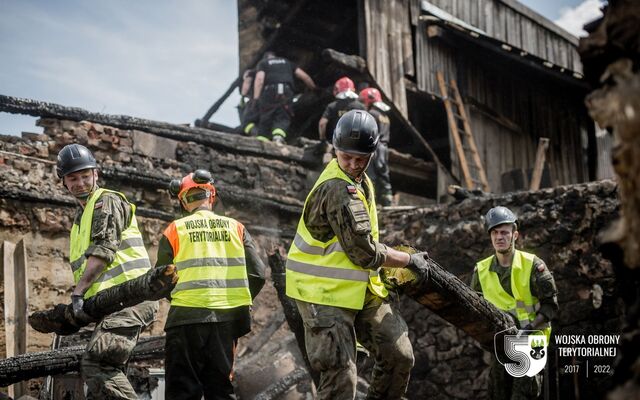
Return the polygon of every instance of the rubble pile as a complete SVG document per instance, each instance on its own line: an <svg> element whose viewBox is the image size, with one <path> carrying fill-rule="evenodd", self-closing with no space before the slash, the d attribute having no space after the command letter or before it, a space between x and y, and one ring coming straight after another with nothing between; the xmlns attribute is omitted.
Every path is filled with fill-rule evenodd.
<svg viewBox="0 0 640 400"><path fill-rule="evenodd" d="M59 303L68 303L73 282L68 263L69 247L68 239L76 206L75 199L68 194L55 174L56 153L66 144L76 142L86 145L93 151L101 167L99 185L119 189L137 205L138 223L153 263L159 238L168 221L179 215L178 205L166 190L171 179L180 177L197 168L208 168L214 173L219 200L216 211L233 217L243 222L256 241L260 251L268 249L283 236L292 236L307 188L313 183L313 171L299 160L301 153L280 159L261 157L251 152L210 147L193 142L184 142L136 130L121 129L85 121L78 122L54 119L42 119L37 123L44 127L44 134L23 134L22 138L10 136L0 137L0 178L4 183L0 191L0 240L14 241L24 237L27 248L29 287L29 313L52 309ZM273 314L281 311L274 288L268 284L256 301L255 308L268 310L254 318L254 330L257 334L271 319ZM29 352L50 350L51 335L38 333L28 327ZM161 335L168 303L165 299L161 303L161 317L146 334ZM4 354L4 325L0 323L0 352ZM294 191L284 183L285 179L299 189Z"/></svg>
<svg viewBox="0 0 640 400"><path fill-rule="evenodd" d="M3 137L0 141L0 177L6 183L0 191L0 239L11 240L25 236L28 250L30 286L30 312L52 308L55 304L68 302L72 280L68 267L68 234L72 221L75 203L61 185L54 172L55 154L65 144L77 141L88 146L95 154L102 167L101 180L105 186L121 189L138 206L139 224L152 260L162 229L180 212L166 190L170 180L200 167L213 171L220 198L218 210L243 222L254 237L265 257L276 246L286 250L293 235L305 196L320 168L310 167L302 153L258 156L245 148L237 150L170 138L133 129L116 128L92 122L52 119L40 119L45 134L25 134L23 138ZM554 324L556 332L588 329L596 333L604 329L616 330L621 316L615 307L616 287L612 266L594 244L598 233L618 215L617 187L611 180L532 192L520 192L501 196L471 197L457 203L426 208L385 209L381 216L382 240L389 244L407 243L429 251L432 258L467 283L475 262L490 253L490 245L480 217L491 207L500 204L512 208L521 218L520 247L534 252L547 262L557 279L561 310ZM401 296L397 301L409 325L417 360L409 390L413 398L482 398L486 396L488 354L474 340L421 305ZM247 347L238 363L238 380L245 379L245 393L288 393L295 399L295 392L306 394L309 377L299 369L304 367L303 359L283 318L273 317L284 313L271 281L258 298L254 307L254 332L243 340ZM270 388L252 387L252 366L271 365L269 379L277 384ZM30 352L48 349L51 337L29 330ZM279 369L261 359L263 352L286 361L287 368ZM162 322L153 325L150 334L162 334ZM281 347L270 344L282 341ZM595 378L588 384L597 385Z"/></svg>
<svg viewBox="0 0 640 400"><path fill-rule="evenodd" d="M554 333L587 332L591 333L618 332L621 316L618 307L618 294L613 267L596 245L598 235L618 214L617 187L611 180L528 192L517 192L500 196L470 197L460 202L410 210L384 211L381 216L382 241L394 245L408 243L428 252L431 257L466 282L470 282L475 262L490 255L493 251L481 217L491 208L498 205L507 206L518 215L521 236L517 246L521 249L533 252L545 261L553 273L558 287L560 310L553 322ZM489 355L462 331L445 322L422 305L406 298L399 301L400 308L408 324L416 358L409 392L417 394L415 398L449 399L454 398L486 398ZM602 393L602 379L594 378L584 383L595 393Z"/></svg>

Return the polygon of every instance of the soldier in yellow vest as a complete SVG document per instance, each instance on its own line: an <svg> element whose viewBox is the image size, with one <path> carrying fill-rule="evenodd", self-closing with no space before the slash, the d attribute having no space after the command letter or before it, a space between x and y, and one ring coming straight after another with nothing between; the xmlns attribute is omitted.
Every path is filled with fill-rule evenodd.
<svg viewBox="0 0 640 400"><path fill-rule="evenodd" d="M389 303L387 291L380 279L378 270L381 266L401 268L427 268L423 253L411 255L388 247L378 241L378 228L374 188L365 171L379 140L376 122L370 114L363 110L352 110L343 115L336 125L333 142L337 157L327 165L307 197L295 237L289 251L286 266L286 294L295 299L304 323L306 351L312 368L320 374L318 399L354 399L356 394L357 373L356 368L356 340L367 349L376 360L367 399L400 399L405 393L414 361L413 351L408 335L408 327L399 312Z"/></svg>
<svg viewBox="0 0 640 400"><path fill-rule="evenodd" d="M83 310L84 300L107 288L113 287L146 273L151 266L135 216L135 206L127 201L126 197L121 193L98 187L97 182L98 173L96 160L90 151L82 145L72 144L64 147L58 154L56 172L69 192L77 199L80 206L76 214L70 237L70 259L75 285L72 295L73 314L76 319L87 321L92 320ZM81 374L88 387L87 399L138 399L125 374L126 363L137 342L140 331L154 320L158 306L158 302L144 302L107 316L98 322L81 361Z"/></svg>
<svg viewBox="0 0 640 400"><path fill-rule="evenodd" d="M550 321L558 309L557 292L553 276L544 262L534 255L515 249L515 243L519 235L517 228L517 219L514 213L506 207L498 206L489 210L485 218L492 245L495 251L494 255L477 262L472 279L470 288L482 294L484 298L500 309L511 314L522 332L533 331L543 331L548 339L551 330ZM489 388L490 398L494 400L509 400L534 399L540 396L543 376L512 378L494 356L491 365Z"/></svg>
<svg viewBox="0 0 640 400"><path fill-rule="evenodd" d="M250 331L250 305L264 284L265 268L250 234L241 223L231 218L216 214L212 211L216 196L216 192L210 172L197 169L180 180L172 180L171 189L188 215L172 222L165 230L159 244L157 266L175 264L178 274L178 281L171 294L171 304L166 322L165 369L166 398L200 400L204 394L204 399L235 399L232 383L232 370L237 340Z"/></svg>

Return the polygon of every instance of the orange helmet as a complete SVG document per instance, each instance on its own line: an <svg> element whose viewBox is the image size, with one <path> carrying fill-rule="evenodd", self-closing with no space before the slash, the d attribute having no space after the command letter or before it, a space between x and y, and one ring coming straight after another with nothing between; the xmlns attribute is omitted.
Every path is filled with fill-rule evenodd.
<svg viewBox="0 0 640 400"><path fill-rule="evenodd" d="M333 92L334 97L338 94L349 90L355 92L355 85L353 81L349 78L345 76L337 80L334 85Z"/></svg>
<svg viewBox="0 0 640 400"><path fill-rule="evenodd" d="M372 104L383 101L382 100L381 94L377 88L369 87L364 89L360 92L359 97L360 100L368 109Z"/></svg>
<svg viewBox="0 0 640 400"><path fill-rule="evenodd" d="M214 181L210 172L206 170L200 169L187 175L180 180L172 180L170 184L170 191L182 201L189 203L193 201L209 198L215 199L216 194L216 190L213 184ZM185 197L186 193L193 188L201 188L205 193L192 196Z"/></svg>

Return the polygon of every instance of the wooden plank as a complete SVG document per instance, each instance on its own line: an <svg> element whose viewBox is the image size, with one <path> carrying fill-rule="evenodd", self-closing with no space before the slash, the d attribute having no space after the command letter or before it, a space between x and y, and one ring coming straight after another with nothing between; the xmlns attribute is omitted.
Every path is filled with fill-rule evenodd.
<svg viewBox="0 0 640 400"><path fill-rule="evenodd" d="M14 357L26 353L27 343L27 325L28 283L26 269L26 254L24 241L20 240L17 245L7 241L3 241L2 254L4 281L4 298L6 358ZM28 393L27 382L20 382L8 387L9 397L18 398Z"/></svg>
<svg viewBox="0 0 640 400"><path fill-rule="evenodd" d="M568 42L575 46L578 46L578 39L559 26L516 0L500 0L500 6L504 8L509 8L521 15L530 19L538 25L538 30L550 31L557 35L560 39Z"/></svg>
<svg viewBox="0 0 640 400"><path fill-rule="evenodd" d="M490 37L496 37L496 26L497 22L495 8L494 10L494 5L493 0L488 0L490 1L486 1L483 12L485 22L485 27L484 29Z"/></svg>
<svg viewBox="0 0 640 400"><path fill-rule="evenodd" d="M414 76L415 72L413 48L412 38L410 26L411 16L411 8L410 4L411 0L404 0L404 14L402 20L402 40L403 62L404 74L410 76Z"/></svg>

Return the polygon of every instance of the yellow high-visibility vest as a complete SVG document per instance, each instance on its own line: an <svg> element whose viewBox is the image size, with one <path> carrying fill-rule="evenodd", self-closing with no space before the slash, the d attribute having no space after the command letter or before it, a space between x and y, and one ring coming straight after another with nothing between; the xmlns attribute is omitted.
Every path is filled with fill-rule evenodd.
<svg viewBox="0 0 640 400"><path fill-rule="evenodd" d="M171 305L212 309L228 309L252 304L247 272L242 232L243 226L234 219L218 215L208 210L199 210L188 216L174 221L177 238L178 248L174 250L174 263L177 269L178 281L171 294Z"/></svg>
<svg viewBox="0 0 640 400"><path fill-rule="evenodd" d="M323 242L312 237L304 223L304 212L299 221L296 234L288 254L286 265L286 293L289 297L316 304L321 304L359 310L363 308L367 287L375 294L384 298L389 294L380 279L378 271L367 270L355 264L349 259L335 235L327 241ZM372 229L371 233L374 240L378 241L378 222L373 185L366 175L364 176L371 192L369 201L361 190L357 189L357 196L364 204L368 212ZM311 195L317 187L328 180L337 178L357 187L352 179L347 176L339 167L336 159L329 163L316 182L305 202L305 210Z"/></svg>
<svg viewBox="0 0 640 400"><path fill-rule="evenodd" d="M147 272L151 266L135 216L135 205L129 203L131 208L131 220L129 226L121 233L121 242L112 262L108 264L84 294L84 298L87 299L104 290L140 276ZM79 282L86 268L87 260L85 252L91 244L91 235L92 221L95 205L103 193L113 193L119 195L126 201L124 194L99 187L89 198L83 211L79 225L74 223L71 230L70 241L70 259L75 285Z"/></svg>
<svg viewBox="0 0 640 400"><path fill-rule="evenodd" d="M511 270L511 288L513 296L506 292L502 286L499 278L497 274L489 269L495 256L491 256L477 263L477 271L478 277L482 290L483 297L498 308L511 314L518 320L520 327L523 327L529 323L533 322L540 307L538 299L531 294L530 285L531 274L535 255L518 250L515 250ZM550 323L547 323L546 327L541 329L549 340L551 329Z"/></svg>

